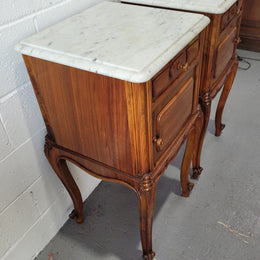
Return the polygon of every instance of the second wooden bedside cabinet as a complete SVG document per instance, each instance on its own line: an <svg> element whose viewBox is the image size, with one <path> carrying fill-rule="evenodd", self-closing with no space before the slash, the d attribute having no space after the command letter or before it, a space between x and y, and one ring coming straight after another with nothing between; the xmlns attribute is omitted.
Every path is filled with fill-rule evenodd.
<svg viewBox="0 0 260 260"><path fill-rule="evenodd" d="M242 6L243 0L199 0L195 2L191 0L124 0L121 2L149 6L166 9L185 11L204 14L210 18L211 22L207 29L205 40L205 45L204 49L202 75L200 90L200 101L204 114L204 124L202 134L200 140L200 149L202 149L203 142L209 120L211 109L211 102L218 92L223 88L218 105L215 118L215 135L219 137L225 126L222 122L222 115L225 104L237 71L238 63L236 51L237 45L240 41L239 36L239 32L241 20ZM202 168L194 168L193 177L196 179L201 174Z"/></svg>

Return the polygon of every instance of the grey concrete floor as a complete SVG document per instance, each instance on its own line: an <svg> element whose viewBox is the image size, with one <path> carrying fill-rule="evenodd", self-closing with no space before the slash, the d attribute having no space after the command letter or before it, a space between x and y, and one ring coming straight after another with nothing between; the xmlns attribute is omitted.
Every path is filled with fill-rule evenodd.
<svg viewBox="0 0 260 260"><path fill-rule="evenodd" d="M211 118L206 136L202 158L203 173L198 181L194 181L196 185L189 198L180 197L181 191L179 181L179 176L181 161L184 149L181 150L176 158L159 181L158 185L153 230L153 248L156 253L156 260L260 260L260 128L260 62L248 60L253 67L246 71L239 69L224 112L223 122L227 124L221 137L214 137L214 114L218 99L214 99ZM77 224L69 220L36 259L41 260L51 259L56 260L95 260L99 259L114 260L122 259L127 260L141 259L141 247L139 233L138 204L134 193L123 185L107 182L102 182L84 203L85 223ZM238 55L260 59L260 53L240 51ZM241 62L239 67L246 67L245 63Z"/></svg>

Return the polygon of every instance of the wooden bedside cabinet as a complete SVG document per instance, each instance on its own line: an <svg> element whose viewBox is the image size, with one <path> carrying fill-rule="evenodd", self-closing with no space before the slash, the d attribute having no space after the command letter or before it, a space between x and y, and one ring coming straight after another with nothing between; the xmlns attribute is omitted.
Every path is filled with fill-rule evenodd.
<svg viewBox="0 0 260 260"><path fill-rule="evenodd" d="M204 28L209 24L209 19L202 15L168 11L108 2L104 2L22 41L15 49L23 55L47 129L45 153L52 167L68 191L74 203L74 210L70 216L80 223L83 219L83 204L80 192L66 164L66 159L97 178L121 183L131 188L138 196L140 219L140 231L144 258L150 260L155 256L152 247L152 225L157 181L169 163L173 160L184 141L188 138L186 149L181 169L181 183L183 196L188 196L193 186L189 181L189 171L192 158L194 167L200 168L199 139L203 123L203 115L198 104L202 54L204 43ZM181 25L180 20L184 21Z"/></svg>
<svg viewBox="0 0 260 260"><path fill-rule="evenodd" d="M186 11L188 12L204 14L210 18L211 22L206 31L204 52L203 56L202 71L200 90L200 101L204 115L204 123L201 137L200 138L200 149L202 149L203 142L207 128L211 110L211 102L218 92L223 88L218 105L215 118L215 135L219 137L225 126L222 122L222 115L225 104L237 71L238 63L236 52L237 45L240 41L239 34L242 10L242 0L218 0L214 1L210 0L198 0L195 5L193 0L182 1L184 0L124 0L122 3L143 5L165 9ZM196 169L195 167L193 177L196 178L201 174L202 169Z"/></svg>

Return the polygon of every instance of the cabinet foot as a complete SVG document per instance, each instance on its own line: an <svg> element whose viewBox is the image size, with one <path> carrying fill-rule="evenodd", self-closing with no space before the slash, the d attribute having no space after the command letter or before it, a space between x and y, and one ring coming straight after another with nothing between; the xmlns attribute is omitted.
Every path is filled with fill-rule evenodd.
<svg viewBox="0 0 260 260"><path fill-rule="evenodd" d="M194 186L194 183L190 183L190 181L187 185L187 189L182 192L182 196L185 197L189 197L190 193L192 190Z"/></svg>
<svg viewBox="0 0 260 260"><path fill-rule="evenodd" d="M69 214L69 218L74 220L78 223L82 223L84 220L85 219L81 216L79 216L79 214L74 210L76 209L72 210L73 211Z"/></svg>
<svg viewBox="0 0 260 260"><path fill-rule="evenodd" d="M222 123L221 122L219 127L216 127L215 132L215 136L220 136L222 131L225 127L225 124Z"/></svg>
<svg viewBox="0 0 260 260"><path fill-rule="evenodd" d="M143 255L143 259L146 260L152 260L154 258L155 254L156 253L152 251L150 254L147 254Z"/></svg>
<svg viewBox="0 0 260 260"><path fill-rule="evenodd" d="M194 179L198 179L201 174L203 170L203 168L201 167L196 167L198 168L193 168L193 174L192 178Z"/></svg>

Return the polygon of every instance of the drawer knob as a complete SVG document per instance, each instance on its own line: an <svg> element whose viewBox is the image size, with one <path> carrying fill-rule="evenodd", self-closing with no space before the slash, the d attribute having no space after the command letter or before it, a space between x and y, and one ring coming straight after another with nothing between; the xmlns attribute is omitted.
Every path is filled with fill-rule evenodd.
<svg viewBox="0 0 260 260"><path fill-rule="evenodd" d="M162 139L163 138L159 138L155 137L154 136L153 141L156 145L156 149L158 153L161 149L161 147L164 143Z"/></svg>
<svg viewBox="0 0 260 260"><path fill-rule="evenodd" d="M179 70L188 71L189 67L189 64L186 62L185 64L181 64L180 61L177 65L177 69Z"/></svg>
<svg viewBox="0 0 260 260"><path fill-rule="evenodd" d="M234 37L234 43L239 44L241 41L240 37L236 37L235 39Z"/></svg>
<svg viewBox="0 0 260 260"><path fill-rule="evenodd" d="M242 9L238 9L236 13L239 17L240 16L242 12Z"/></svg>

